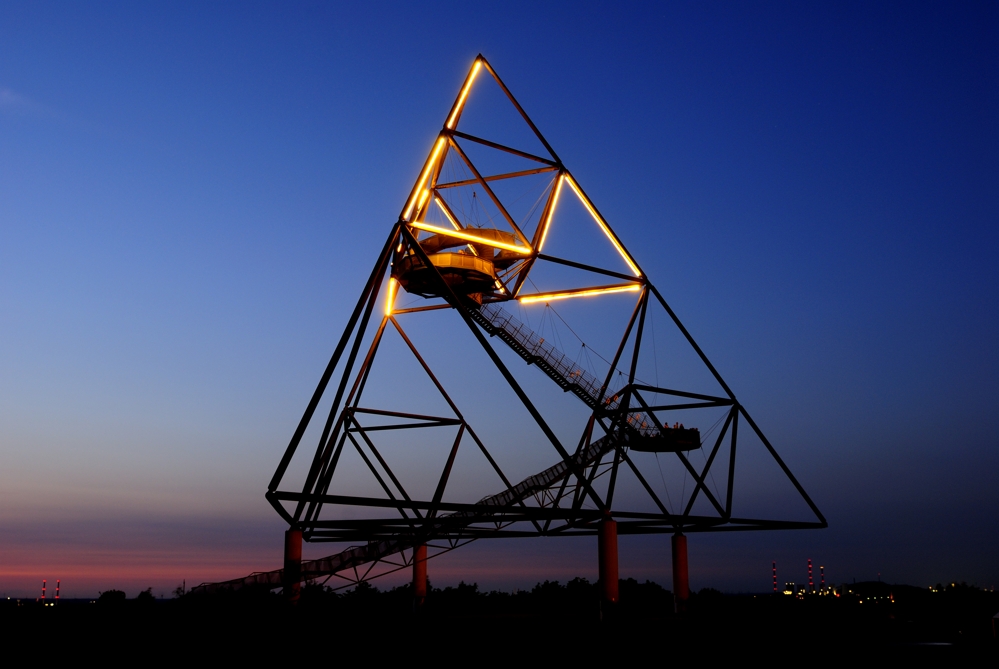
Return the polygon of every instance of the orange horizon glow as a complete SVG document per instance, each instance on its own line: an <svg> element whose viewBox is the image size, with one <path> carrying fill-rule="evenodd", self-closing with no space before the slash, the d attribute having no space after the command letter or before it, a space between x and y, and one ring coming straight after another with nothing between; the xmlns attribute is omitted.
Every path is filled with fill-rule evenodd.
<svg viewBox="0 0 999 669"><path fill-rule="evenodd" d="M516 299L522 304L527 304L573 298L627 292L636 292L642 289L642 284L624 284L626 285L600 287L587 289L581 289L533 295L520 296Z"/></svg>
<svg viewBox="0 0 999 669"><path fill-rule="evenodd" d="M159 550L151 546L143 550L98 548L64 545L56 549L58 554L39 560L37 544L7 556L7 563L0 573L5 592L13 598L33 600L40 596L42 579L67 581L61 587L60 600L83 598L96 599L100 592L112 589L124 590L130 599L146 588L153 587L153 595L171 598L174 588L185 583L188 590L204 582L218 582L245 576L253 572L281 569L281 537L277 534L273 546L255 546L251 550L215 547L193 546L181 549L165 547ZM510 589L534 583L539 577L566 580L581 575L592 578L594 569L587 560L571 558L549 565L540 566L521 560L510 560L509 555L524 557L523 549L503 547L500 552L502 557L470 549L434 556L430 563L436 578L445 583L472 580ZM372 584L381 587L411 582L411 571L403 570L374 580ZM306 544L305 560L317 559L335 552L325 547Z"/></svg>
<svg viewBox="0 0 999 669"><path fill-rule="evenodd" d="M124 590L130 598L152 585L155 593L169 597L174 589L185 581L188 588L206 581L218 581L241 577L253 571L280 569L280 542L275 539L278 549L259 540L237 547L193 542L181 533L131 538L124 543L100 535L79 537L62 534L54 541L50 538L32 537L4 546L2 553L3 563L0 567L0 581L6 594L15 598L36 598L40 596L42 580L58 581L60 588L60 600L96 597L99 592L114 588ZM322 549L310 549L310 556L319 553Z"/></svg>

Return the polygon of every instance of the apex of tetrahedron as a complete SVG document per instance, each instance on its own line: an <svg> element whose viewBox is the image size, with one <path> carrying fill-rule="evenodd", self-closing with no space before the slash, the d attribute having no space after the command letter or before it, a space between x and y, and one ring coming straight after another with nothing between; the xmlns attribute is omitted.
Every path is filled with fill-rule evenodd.
<svg viewBox="0 0 999 669"><path fill-rule="evenodd" d="M637 291L643 280L643 272L587 195L487 60L480 53L474 60L399 217L413 241L400 245L393 263L393 277L406 292L427 297L442 297L434 276L443 272L450 290L480 304L487 301L552 299L606 292ZM579 237L577 228L585 226L598 235L604 257L588 258L556 257L547 246L553 226L573 229L572 237ZM535 273L539 259L594 269L598 275L549 290L532 290L527 278Z"/></svg>

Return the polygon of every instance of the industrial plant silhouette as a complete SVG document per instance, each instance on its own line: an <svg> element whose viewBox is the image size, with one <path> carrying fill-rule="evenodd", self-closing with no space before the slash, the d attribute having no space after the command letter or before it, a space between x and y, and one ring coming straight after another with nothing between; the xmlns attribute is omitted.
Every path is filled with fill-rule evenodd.
<svg viewBox="0 0 999 669"><path fill-rule="evenodd" d="M824 517L622 241L483 56L477 56L413 187L378 256L329 363L269 485L265 497L287 523L284 568L193 589L201 593L252 586L278 588L294 599L303 581L318 581L342 588L411 567L417 604L426 594L427 560L478 539L596 535L602 601L618 601L618 534L672 534L674 593L681 609L688 593L686 535L699 532L826 528ZM525 447L550 453L551 466L530 476L505 453L527 428L481 431L472 414L498 405L500 395L510 398L538 438ZM795 510L785 498L759 515L753 511L753 494L737 500L738 483L748 476L757 491L768 465L801 508ZM562 430L568 411L530 397L524 375L540 378L532 366L548 377L549 394L572 393L582 414L569 441ZM451 392L426 354L428 348L445 349L448 368L475 381ZM302 542L347 542L352 546L320 560L302 560ZM457 341L473 342L478 358L468 357ZM417 345L410 323L431 335ZM664 238L641 243L668 250ZM736 467L755 449L753 466ZM570 352L558 332L572 340ZM594 341L611 337L605 348Z"/></svg>

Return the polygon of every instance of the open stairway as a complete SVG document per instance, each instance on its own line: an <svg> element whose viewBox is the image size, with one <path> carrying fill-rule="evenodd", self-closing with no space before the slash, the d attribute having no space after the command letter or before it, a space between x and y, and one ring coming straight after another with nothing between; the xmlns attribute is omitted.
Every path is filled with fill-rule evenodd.
<svg viewBox="0 0 999 669"><path fill-rule="evenodd" d="M340 572L350 570L379 561L413 548L421 541L401 536L396 539L386 539L348 548L338 553L315 560L302 560L302 581L318 580ZM539 493L561 483L571 468L567 462L562 461L545 470L527 478L508 489L480 500L479 505L492 506L499 509L519 504L533 495L542 507L549 506L551 502ZM249 587L277 588L283 585L283 569L264 572L256 572L242 578L216 583L204 583L191 589L191 594L206 594ZM606 435L592 444L575 458L576 464L583 468L589 467L610 449L614 442L613 435ZM465 511L440 516L451 519L469 515Z"/></svg>
<svg viewBox="0 0 999 669"><path fill-rule="evenodd" d="M472 317L490 336L497 336L529 364L537 366L564 391L573 393L592 409L603 408L611 411L620 405L620 397L616 392L601 397L601 383L590 373L578 365L497 304L485 304L478 310L471 310ZM302 560L302 581L323 579L337 573L356 569L407 551L425 540L401 536L350 547L338 553L315 560ZM541 493L560 484L570 473L570 462L560 462L496 494L485 497L476 504L501 509L518 505L533 496L540 507L551 505L551 497ZM245 577L223 582L202 584L191 589L192 594L209 594L222 590L235 590L247 587L277 588L283 586L283 569L264 572L256 572ZM583 469L590 467L619 441L629 439L625 432L613 432L597 440L575 458L575 464ZM629 426L644 436L654 436L659 432L643 413L630 413L628 417ZM470 514L465 511L439 516L451 520ZM429 534L433 534L433 519L429 521Z"/></svg>
<svg viewBox="0 0 999 669"><path fill-rule="evenodd" d="M498 337L529 364L535 365L554 381L564 392L571 392L592 409L614 410L620 405L621 395L617 392L601 393L602 384L589 372L581 367L496 303L483 304L480 309L469 311L472 317L489 335ZM633 412L627 418L629 426L647 437L655 437L659 432L651 419L643 413Z"/></svg>

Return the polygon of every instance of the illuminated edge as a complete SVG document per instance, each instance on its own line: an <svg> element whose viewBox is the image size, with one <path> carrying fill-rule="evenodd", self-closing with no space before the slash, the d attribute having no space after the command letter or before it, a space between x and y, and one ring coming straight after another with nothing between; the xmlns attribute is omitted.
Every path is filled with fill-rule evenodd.
<svg viewBox="0 0 999 669"><path fill-rule="evenodd" d="M462 230L463 228L451 214L447 208L443 203L438 193L438 196L434 198L434 202L443 213L446 218L450 221L455 230ZM478 256L478 253L470 243L467 247L472 254Z"/></svg>
<svg viewBox="0 0 999 669"><path fill-rule="evenodd" d="M441 201L439 197L434 198L435 203L445 216L451 223L455 230L462 230L462 226L457 222L448 210Z"/></svg>
<svg viewBox="0 0 999 669"><path fill-rule="evenodd" d="M421 222L412 222L410 226L421 230L485 245L506 250L525 255L529 255L533 253L532 249L483 238L463 231L450 230Z"/></svg>
<svg viewBox="0 0 999 669"><path fill-rule="evenodd" d="M642 284L625 284L627 285L610 286L595 288L572 290L560 292L524 296L520 296L516 299L522 304L527 304L573 298L615 293L630 292L636 292L642 289Z"/></svg>
<svg viewBox="0 0 999 669"><path fill-rule="evenodd" d="M473 66L469 78L461 92L457 103L448 120L446 126L449 130L453 128L462 109L467 95L475 79L478 72L481 68L482 62L477 58Z"/></svg>
<svg viewBox="0 0 999 669"><path fill-rule="evenodd" d="M592 217L598 224L605 235L611 242L632 271L637 277L641 277L642 275L636 264L632 260L627 252L611 232L608 226L598 214L588 200L582 193L571 175L566 172L565 176L570 186L587 209Z"/></svg>
<svg viewBox="0 0 999 669"><path fill-rule="evenodd" d="M544 244L552 218L554 214L558 201L563 182L565 178L565 173L560 174L553 198L552 203L542 229L542 233L538 245L538 252L540 252Z"/></svg>
<svg viewBox="0 0 999 669"><path fill-rule="evenodd" d="M384 312L386 316L392 316L394 309L394 304L399 283L394 277L390 277L388 284Z"/></svg>
<svg viewBox="0 0 999 669"><path fill-rule="evenodd" d="M419 198L421 206L429 195L429 191L424 192L424 186L430 174L445 143L445 137L439 137L429 160L421 176L416 188L407 204L403 218L408 220Z"/></svg>

